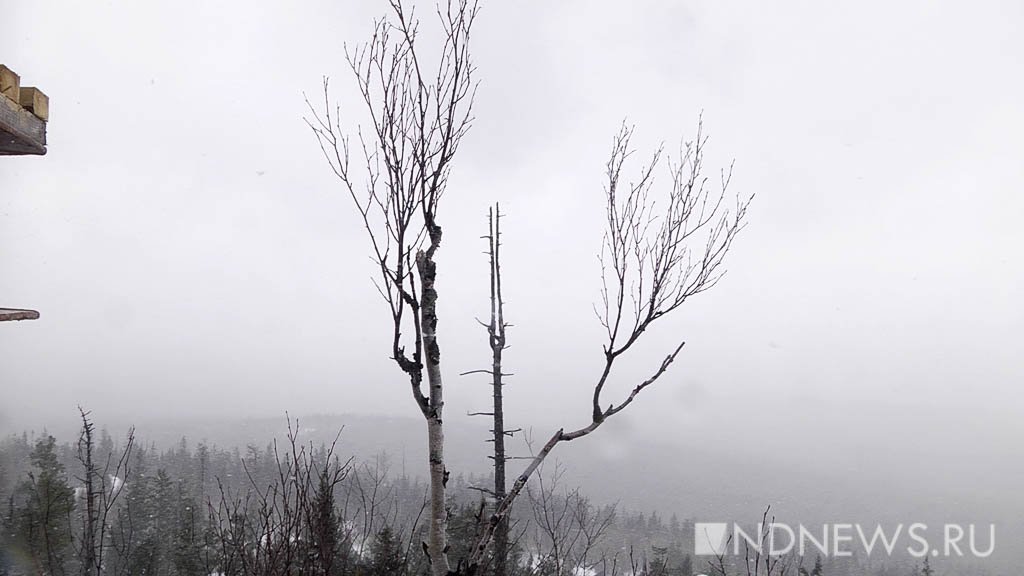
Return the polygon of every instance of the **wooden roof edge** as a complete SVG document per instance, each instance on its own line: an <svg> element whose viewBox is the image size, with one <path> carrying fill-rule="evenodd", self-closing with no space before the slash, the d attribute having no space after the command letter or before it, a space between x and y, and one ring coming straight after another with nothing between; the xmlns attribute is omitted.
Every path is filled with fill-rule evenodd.
<svg viewBox="0 0 1024 576"><path fill-rule="evenodd" d="M48 98L39 88L20 86L20 77L6 66L0 64L0 155L46 155L46 126L48 119Z"/></svg>
<svg viewBox="0 0 1024 576"><path fill-rule="evenodd" d="M38 311L25 309L0 308L0 321L10 321L33 320L37 319L41 316Z"/></svg>

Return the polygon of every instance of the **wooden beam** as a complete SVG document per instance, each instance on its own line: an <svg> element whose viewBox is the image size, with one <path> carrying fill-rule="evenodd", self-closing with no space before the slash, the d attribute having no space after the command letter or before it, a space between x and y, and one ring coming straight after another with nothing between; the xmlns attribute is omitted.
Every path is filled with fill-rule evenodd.
<svg viewBox="0 0 1024 576"><path fill-rule="evenodd" d="M10 321L33 320L38 319L40 315L37 311L32 310L0 308L0 321Z"/></svg>
<svg viewBox="0 0 1024 576"><path fill-rule="evenodd" d="M0 155L46 155L46 123L42 120L28 111L22 108L19 102L0 96Z"/></svg>
<svg viewBox="0 0 1024 576"><path fill-rule="evenodd" d="M20 96L19 92L20 88L20 76L8 68L4 65L0 64L0 94L7 97L16 102L19 102Z"/></svg>
<svg viewBox="0 0 1024 576"><path fill-rule="evenodd" d="M20 91L20 95L19 104L25 109L32 113L38 118L44 122L48 121L48 98L40 89L33 87L23 87Z"/></svg>

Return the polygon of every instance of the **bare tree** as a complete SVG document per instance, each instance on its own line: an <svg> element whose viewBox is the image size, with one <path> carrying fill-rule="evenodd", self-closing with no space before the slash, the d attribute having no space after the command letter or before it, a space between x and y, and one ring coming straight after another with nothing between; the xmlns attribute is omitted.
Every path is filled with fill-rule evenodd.
<svg viewBox="0 0 1024 576"><path fill-rule="evenodd" d="M219 497L217 501L209 500L208 511L214 544L219 548L214 571L230 576L237 575L268 576L283 574L305 574L317 576L330 576L343 567L336 565L342 543L341 521L336 514L334 492L346 479L352 469L352 459L341 461L335 453L338 437L331 444L317 452L311 444L300 444L298 423L289 419L286 452L281 455L276 439L273 444L273 461L267 463L274 472L267 483L260 482L249 466L243 461L248 483L244 493L232 493L218 477Z"/></svg>
<svg viewBox="0 0 1024 576"><path fill-rule="evenodd" d="M649 377L634 385L628 395L616 402L604 403L602 396L617 360L626 353L655 322L677 309L689 298L714 287L724 274L722 265L734 239L743 227L751 197L743 199L737 196L731 208L725 201L731 177L731 168L722 171L719 190L713 192L703 171L704 156L707 139L700 122L695 140L682 145L677 159L667 162L670 182L664 194L654 194L655 171L662 162L663 151L660 147L641 168L635 181L623 183L622 171L634 151L630 144L633 129L624 125L613 140L612 153L606 165L606 228L600 259L602 266L601 304L594 309L607 335L603 348L603 369L593 388L590 423L574 430L559 429L528 464L496 509L466 564L467 574L476 573L494 534L534 472L558 444L574 440L592 433L608 419L628 407L641 392L660 378L683 350L684 342L680 342Z"/></svg>
<svg viewBox="0 0 1024 576"><path fill-rule="evenodd" d="M615 516L614 507L601 510L594 507L578 488L560 490L564 470L557 464L551 475L545 475L542 470L537 472L534 480L527 484L527 496L533 519L532 527L534 563L543 573L558 576L568 576L586 573L601 564L605 559L596 555L601 540L611 526Z"/></svg>
<svg viewBox="0 0 1024 576"><path fill-rule="evenodd" d="M76 478L84 487L85 508L82 512L82 536L78 548L82 576L103 574L104 568L104 554L108 546L107 541L109 526L108 519L115 505L124 483L130 473L130 459L134 444L134 428L129 429L125 445L115 462L113 454L99 455L103 462L101 466L97 461L94 436L95 426L89 418L90 413L79 407L82 427L77 446L77 458L82 467L82 476ZM122 541L131 542L129 536Z"/></svg>
<svg viewBox="0 0 1024 576"><path fill-rule="evenodd" d="M356 552L364 552L369 549L374 538L385 526L399 532L404 532L398 528L404 526L408 539L405 545L405 556L410 558L410 552L420 547L413 541L419 530L424 512L429 503L427 493L423 493L418 505L403 501L402 496L388 480L389 470L385 457L381 453L371 463L365 462L355 467L344 483L340 486L342 490L341 507L346 520L345 537Z"/></svg>
<svg viewBox="0 0 1024 576"><path fill-rule="evenodd" d="M773 554L771 549L765 550L764 546L771 542L775 524L774 515L769 520L770 505L762 515L757 532L757 545L751 547L751 542L744 539L743 546L744 550L740 568L733 568L732 573L750 576L785 576L793 566L795 560L802 562L802 557L798 558L792 553L779 555ZM729 548L734 542L731 534L722 547L708 562L708 569L713 576L730 576L730 563L726 558ZM806 575L806 571L798 562L797 568L798 574ZM820 576L820 565L818 571Z"/></svg>
<svg viewBox="0 0 1024 576"><path fill-rule="evenodd" d="M433 72L428 72L417 51L418 19L397 0L390 0L391 18L377 21L371 41L346 54L371 121L372 133L356 132L365 165L365 179L357 178L350 169L350 138L342 127L340 106L332 106L325 79L323 111L309 105L313 120L307 120L327 160L360 213L379 272L378 289L390 308L392 327L391 357L410 380L412 396L427 422L430 489L430 516L428 540L424 545L434 576L443 576L452 571L447 553L443 411L444 399L437 331L436 253L442 238L437 216L455 154L471 123L476 86L468 39L479 8L475 0L447 0L437 9L442 31L441 51ZM607 227L600 259L603 267L601 305L595 309L607 336L603 349L603 369L593 388L590 423L576 429L558 429L495 507L469 557L458 563L456 573L476 573L488 547L532 474L557 444L586 436L631 404L637 395L660 378L683 349L681 341L647 379L637 382L627 396L607 404L602 397L618 358L627 353L654 323L681 306L687 299L713 287L721 277L723 260L743 224L750 199L736 199L734 209L725 202L731 171L723 171L720 192L712 192L702 171L706 139L699 125L696 140L683 146L677 159L667 162L671 181L659 204L653 197L655 169L663 162L660 148L640 170L637 182L621 183L623 169L633 151L630 145L632 130L624 126L616 136L606 170ZM424 371L428 390L423 391Z"/></svg>
<svg viewBox="0 0 1024 576"><path fill-rule="evenodd" d="M341 125L341 106L332 106L324 81L324 109L320 112L310 105L312 120L308 120L332 169L358 209L371 242L372 253L380 274L377 287L389 306L393 328L391 356L410 381L412 395L427 422L430 484L430 524L426 547L435 576L448 574L446 523L443 412L444 404L440 349L437 336L436 254L443 234L437 216L455 154L472 121L472 108L476 87L468 40L478 9L475 0L450 0L441 3L437 11L443 35L441 52L433 71L429 71L417 48L419 24L412 10L407 10L400 0L390 0L391 17L377 21L371 41L345 54L371 119L371 134L357 131L366 169L366 179L360 182L350 169L350 139ZM428 389L423 391L424 371Z"/></svg>
<svg viewBox="0 0 1024 576"><path fill-rule="evenodd" d="M489 234L491 307L490 323L487 328L492 355L491 375L492 379L493 413L493 433L494 498L496 503L500 502L506 497L506 471L505 435L514 433L505 429L503 403L503 390L502 353L506 346L505 331L507 327L503 311L504 304L501 292L500 247L501 239L500 224L501 214L497 203L489 218L490 226ZM507 569L509 537L509 520L506 516L496 527L494 547L495 566L494 570L495 576L505 576Z"/></svg>
<svg viewBox="0 0 1024 576"><path fill-rule="evenodd" d="M502 295L500 256L501 238L500 222L502 215L497 203L494 208L488 211L488 234L483 237L488 243L490 302L490 319L488 323L479 322L486 328L492 357L490 368L465 372L460 375L485 374L491 377L492 397L492 408L490 412L474 412L469 415L487 416L492 418L491 438L487 440L493 444L493 488L484 490L492 499L495 506L506 497L506 464L509 459L506 455L505 440L519 430L506 429L503 402L504 377L512 375L502 372L503 352L507 346L506 329L511 326L504 320L504 301ZM493 564L495 576L505 576L507 572L510 530L509 518L505 517L499 522L494 533Z"/></svg>

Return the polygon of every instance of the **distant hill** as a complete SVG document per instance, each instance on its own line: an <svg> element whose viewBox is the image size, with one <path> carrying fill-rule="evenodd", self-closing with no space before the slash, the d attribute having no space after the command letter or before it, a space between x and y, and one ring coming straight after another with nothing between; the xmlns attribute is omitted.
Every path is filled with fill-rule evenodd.
<svg viewBox="0 0 1024 576"><path fill-rule="evenodd" d="M870 487L852 486L842 473L788 467L775 463L769 454L762 458L741 457L684 439L667 440L637 436L609 421L606 427L585 438L558 446L547 464L549 470L561 463L567 483L580 486L590 497L603 502L617 502L633 510L700 519L755 519L770 504L780 518L791 517L812 521L856 520L868 514L875 521L877 511L866 509L863 500L872 496ZM416 477L425 469L426 447L423 421L416 417L349 414L299 416L300 439L316 444L332 442L340 430L339 452L365 459L385 454L393 471ZM165 420L137 423L137 435L142 441L162 447L176 446L184 436L193 448L198 441L225 447L264 446L275 439L283 442L288 430L285 416L274 418ZM449 419L446 429L448 467L456 474L486 474L490 471L488 425L483 420ZM530 452L521 433L508 444L511 456L527 456ZM533 429L534 445L544 444L553 429ZM514 461L510 465L510 477L525 463ZM116 435L118 428L108 426Z"/></svg>

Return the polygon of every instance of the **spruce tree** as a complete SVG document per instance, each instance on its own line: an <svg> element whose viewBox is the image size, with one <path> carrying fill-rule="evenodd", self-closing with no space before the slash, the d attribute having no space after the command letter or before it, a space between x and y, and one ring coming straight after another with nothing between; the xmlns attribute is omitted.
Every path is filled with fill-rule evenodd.
<svg viewBox="0 0 1024 576"><path fill-rule="evenodd" d="M55 438L48 435L38 441L31 455L32 470L28 474L28 478L19 484L10 503L11 544L14 550L14 556L29 560L30 566L23 567L33 572L55 575L64 573L67 553L71 543L71 532L70 519L74 504L74 492L68 484L64 467L57 458Z"/></svg>
<svg viewBox="0 0 1024 576"><path fill-rule="evenodd" d="M371 546L371 559L369 576L391 576L404 574L406 561L399 536L389 526L385 526L376 535Z"/></svg>
<svg viewBox="0 0 1024 576"><path fill-rule="evenodd" d="M330 474L326 470L319 474L318 483L313 497L312 512L308 527L309 531L308 540L310 547L309 553L316 575L330 576L338 572L345 562L341 557L341 544L340 540L341 522L335 507L334 488Z"/></svg>

